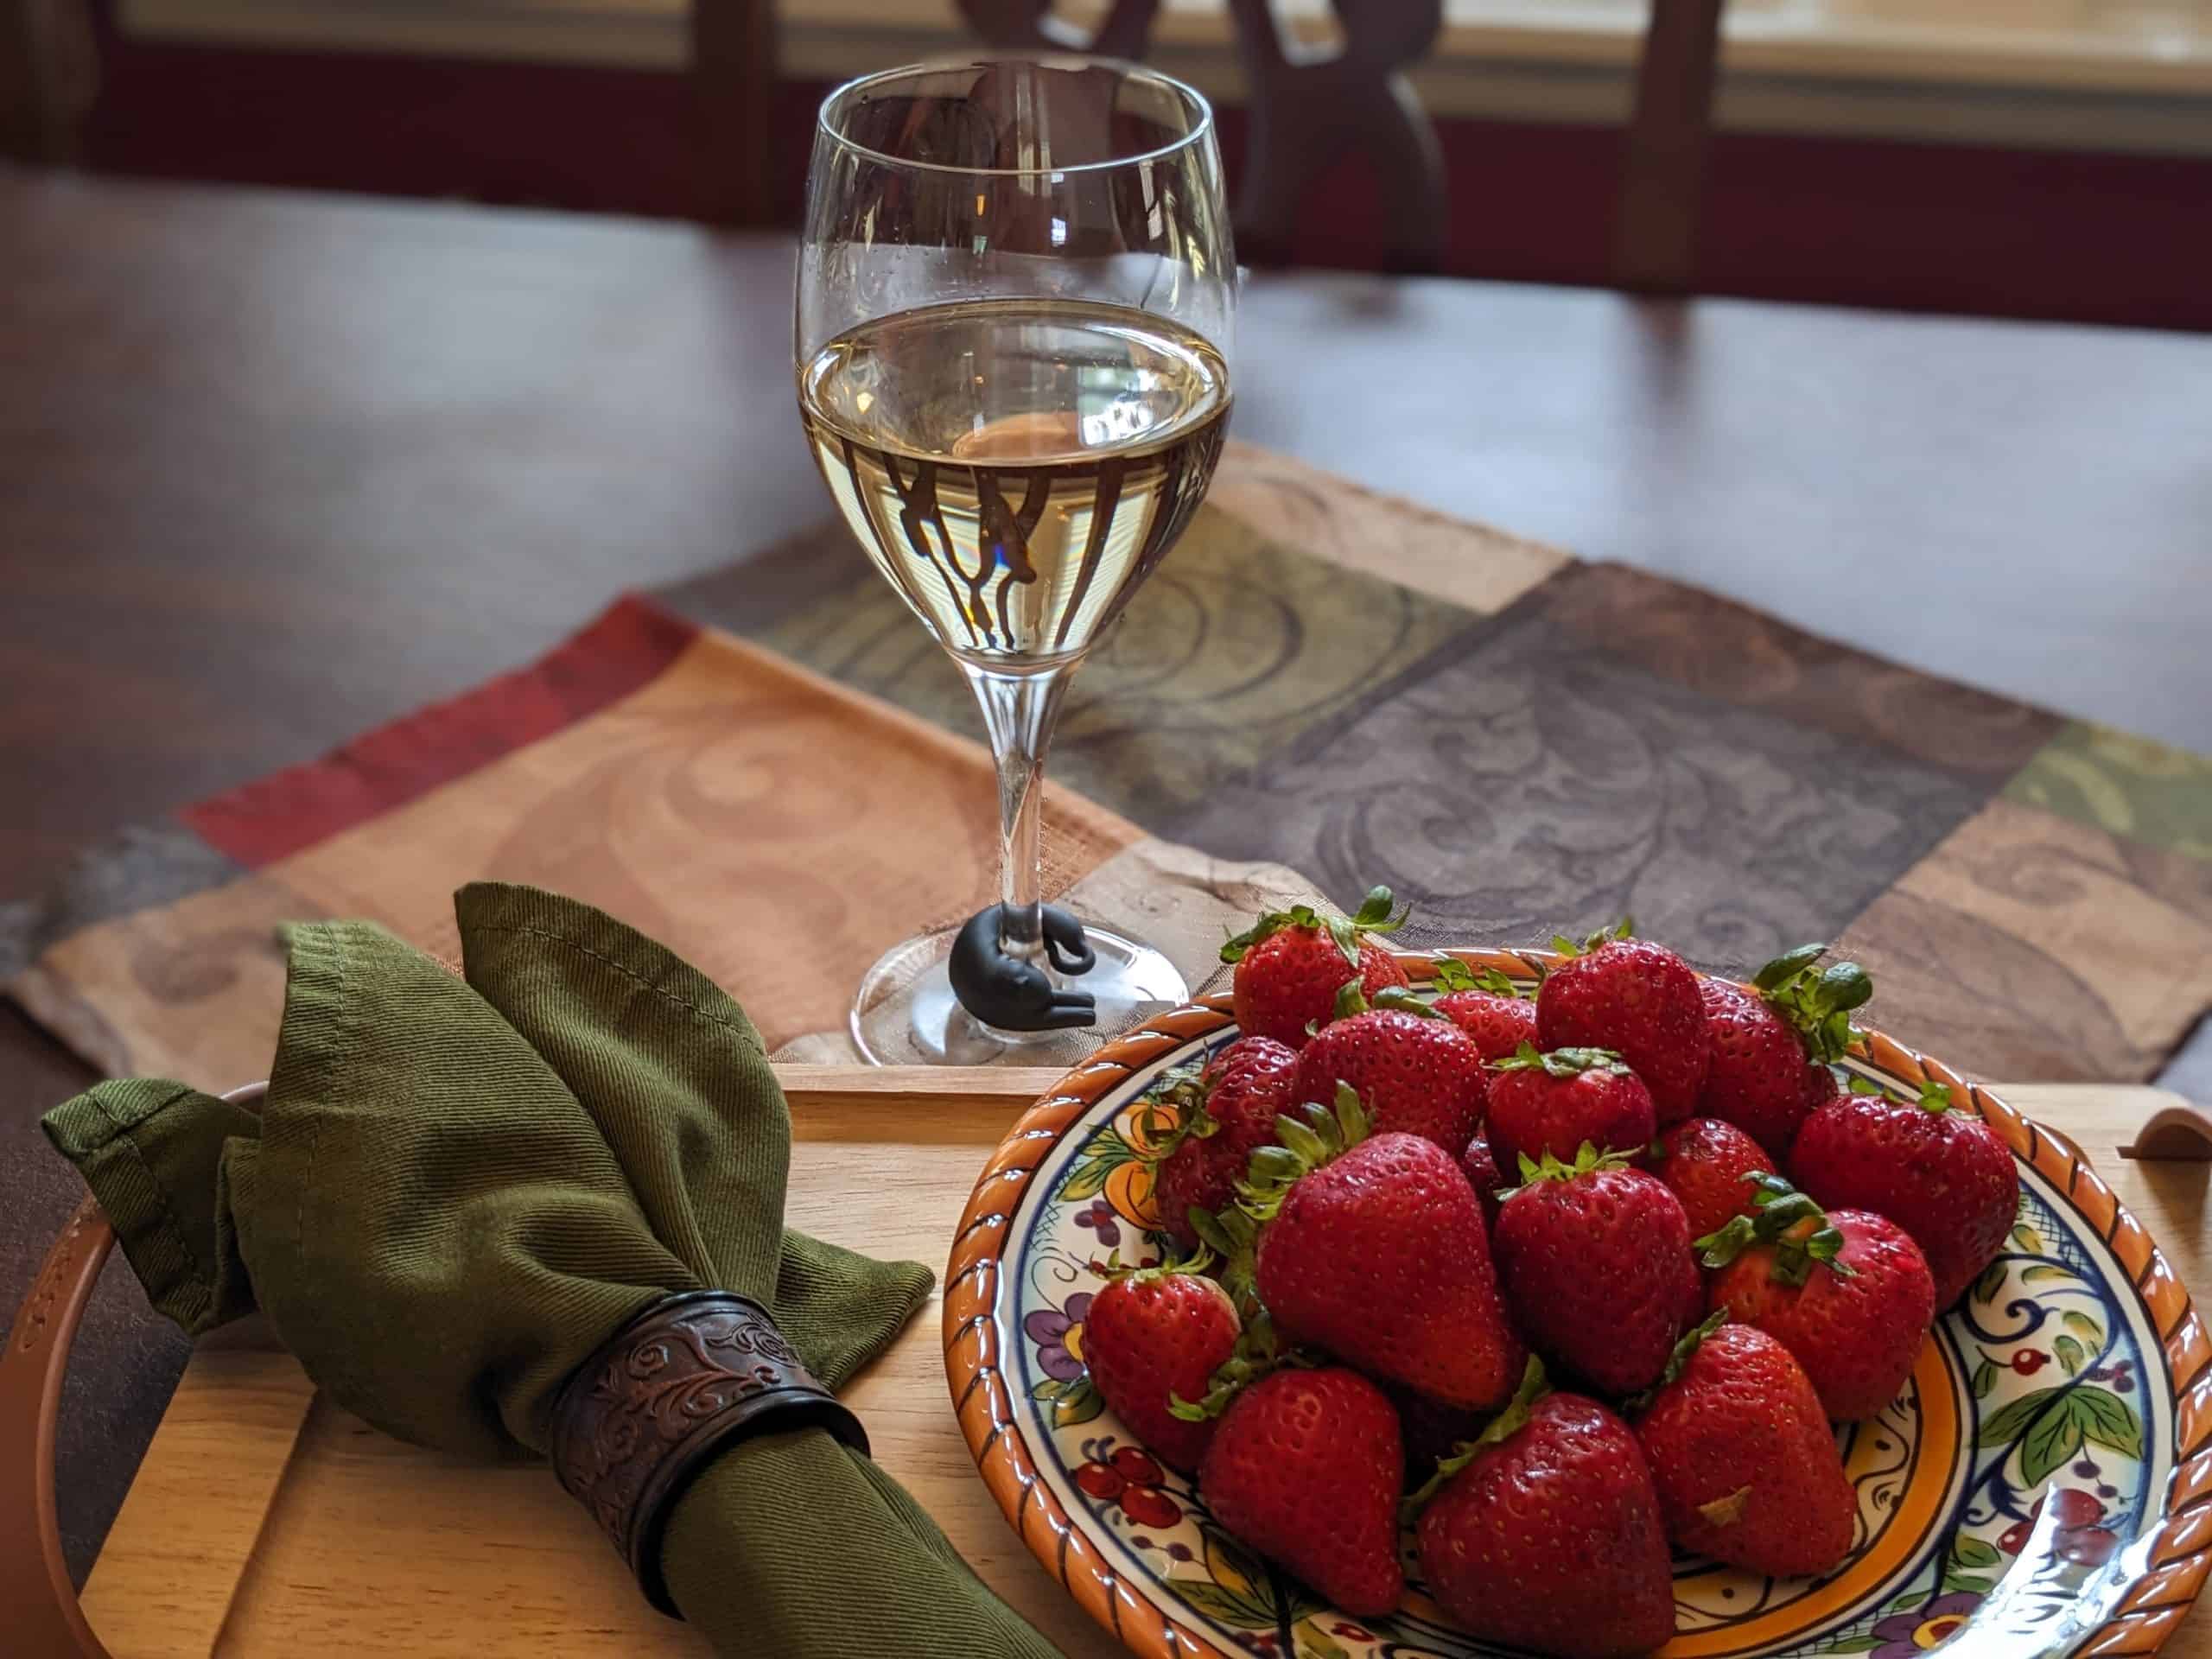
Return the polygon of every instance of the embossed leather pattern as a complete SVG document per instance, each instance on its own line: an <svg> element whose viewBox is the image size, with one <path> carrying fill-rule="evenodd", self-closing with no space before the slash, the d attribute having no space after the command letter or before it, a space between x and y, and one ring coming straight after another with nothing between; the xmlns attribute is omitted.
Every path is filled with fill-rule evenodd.
<svg viewBox="0 0 2212 1659"><path fill-rule="evenodd" d="M550 1452L562 1486L586 1506L657 1609L680 1618L660 1578L659 1543L669 1514L691 1478L737 1439L818 1427L863 1454L870 1446L859 1419L812 1377L767 1312L757 1302L728 1292L680 1294L652 1306L620 1329L570 1377L556 1402Z"/></svg>

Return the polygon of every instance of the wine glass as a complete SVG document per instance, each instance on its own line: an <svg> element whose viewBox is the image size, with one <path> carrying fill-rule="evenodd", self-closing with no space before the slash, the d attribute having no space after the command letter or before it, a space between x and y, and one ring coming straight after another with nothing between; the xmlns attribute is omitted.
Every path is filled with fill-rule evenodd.
<svg viewBox="0 0 2212 1659"><path fill-rule="evenodd" d="M795 358L801 416L821 475L863 550L967 677L980 703L997 765L1002 845L1001 901L967 924L895 946L863 981L850 1023L861 1052L878 1061L1069 1061L1145 1013L1185 999L1188 988L1169 960L1138 940L1040 905L1040 810L1044 760L1069 677L1186 525L1211 480L1230 410L1229 354L1237 276L1210 106L1189 86L1135 66L1073 57L923 65L861 78L830 93L818 113L796 289Z"/></svg>

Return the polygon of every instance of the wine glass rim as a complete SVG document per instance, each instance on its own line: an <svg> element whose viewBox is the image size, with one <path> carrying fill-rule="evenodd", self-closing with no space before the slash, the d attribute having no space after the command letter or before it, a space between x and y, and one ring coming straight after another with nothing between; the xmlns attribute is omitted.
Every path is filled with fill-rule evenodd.
<svg viewBox="0 0 2212 1659"><path fill-rule="evenodd" d="M1121 60L1070 54L976 55L915 62L855 77L835 87L824 97L817 111L817 131L840 148L882 165L907 170L982 177L1057 177L1128 167L1172 156L1202 141L1213 130L1214 115L1210 100L1187 82L1144 66ZM852 94L876 86L919 75L1010 61L1059 68L1110 68L1131 79L1144 80L1163 87L1184 101L1196 117L1188 130L1171 142L1143 151L1078 162L1033 167L984 168L921 161L890 154L856 142L838 130L831 120L832 108Z"/></svg>

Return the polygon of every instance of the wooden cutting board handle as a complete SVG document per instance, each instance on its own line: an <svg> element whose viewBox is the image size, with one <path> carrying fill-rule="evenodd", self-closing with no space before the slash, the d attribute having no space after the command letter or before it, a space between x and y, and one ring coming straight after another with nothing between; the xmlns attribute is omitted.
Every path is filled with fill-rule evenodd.
<svg viewBox="0 0 2212 1659"><path fill-rule="evenodd" d="M85 1618L63 1553L55 1504L54 1457L60 1398L72 1344L116 1236L94 1200L87 1197L50 1249L0 1349L0 1629L9 1632L9 1651L32 1659L112 1659ZM882 1068L834 1065L779 1066L778 1075L795 1113L830 1101L923 1113L953 1101L1003 1103L1008 1122L1049 1089L1060 1075L1057 1071L1024 1068ZM266 1086L255 1083L225 1097L249 1103L258 1101Z"/></svg>
<svg viewBox="0 0 2212 1659"><path fill-rule="evenodd" d="M60 1659L111 1659L82 1613L61 1548L55 1504L54 1452L61 1391L72 1341L116 1236L95 1201L87 1197L50 1249L0 1351L0 1610L18 1652Z"/></svg>

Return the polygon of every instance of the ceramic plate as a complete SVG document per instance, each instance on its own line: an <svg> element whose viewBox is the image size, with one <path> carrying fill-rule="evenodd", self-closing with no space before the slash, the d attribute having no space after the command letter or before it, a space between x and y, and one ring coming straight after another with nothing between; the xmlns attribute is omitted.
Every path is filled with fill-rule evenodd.
<svg viewBox="0 0 2212 1659"><path fill-rule="evenodd" d="M1676 1630L1667 1659L1850 1654L1911 1659L1956 1632L1962 1655L2148 1654L2189 1607L2212 1561L2212 1343L2155 1246L2072 1146L1935 1061L1870 1033L1853 1067L1911 1096L1929 1079L1947 1083L2010 1144L2022 1179L2020 1217L2004 1254L1928 1342L1909 1389L1878 1420L1839 1430L1859 1503L1858 1540L1846 1565L1821 1580L1771 1580L1684 1557L1675 1562ZM961 1424L985 1482L1040 1562L1132 1650L1148 1656L1268 1655L1278 1659L1457 1659L1502 1651L1455 1631L1415 1580L1402 1610L1381 1621L1342 1615L1259 1560L1215 1523L1190 1480L1160 1467L1105 1409L1080 1363L1084 1319L1109 1251L1142 1260L1160 1251L1136 1105L1158 1075L1235 1039L1226 997L1169 1013L1101 1050L1023 1116L985 1168L951 1249L945 1304L948 1376ZM1532 985L1546 953L1465 952L1464 959ZM2071 1489L2037 1529L2037 1499L2053 1484ZM1417 986L1433 971L1428 957L1403 956Z"/></svg>

